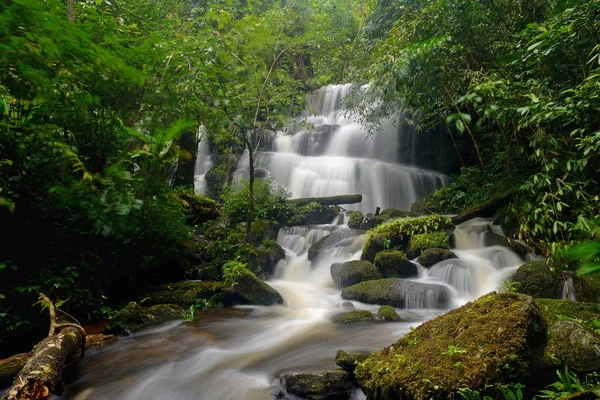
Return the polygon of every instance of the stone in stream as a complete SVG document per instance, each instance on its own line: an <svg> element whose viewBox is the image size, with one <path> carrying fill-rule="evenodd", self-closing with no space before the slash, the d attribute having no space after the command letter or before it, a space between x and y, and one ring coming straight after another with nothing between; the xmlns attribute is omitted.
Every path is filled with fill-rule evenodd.
<svg viewBox="0 0 600 400"><path fill-rule="evenodd" d="M180 319L184 313L184 309L178 305L170 304L161 304L148 307L143 307L136 303L132 302L122 309L110 319L108 324L103 333L120 334L128 334L172 320Z"/></svg>
<svg viewBox="0 0 600 400"><path fill-rule="evenodd" d="M269 305L282 304L283 300L279 292L278 292L250 271L246 270L237 278L234 286L225 290L233 295L234 302L245 304L269 306Z"/></svg>
<svg viewBox="0 0 600 400"><path fill-rule="evenodd" d="M354 388L352 375L346 371L340 370L327 371L312 373L289 373L283 374L280 378L281 385L284 389L286 394L312 400L344 400L349 399Z"/></svg>
<svg viewBox="0 0 600 400"><path fill-rule="evenodd" d="M393 307L389 306L385 305L387 306L381 306L378 311L378 316L387 322L395 322L403 320L401 318Z"/></svg>
<svg viewBox="0 0 600 400"><path fill-rule="evenodd" d="M349 373L353 374L356 368L357 364L363 361L369 357L367 354L353 353L348 353L342 350L337 350L334 361L338 366Z"/></svg>
<svg viewBox="0 0 600 400"><path fill-rule="evenodd" d="M484 233L484 247L495 246L500 246L508 248L517 253L520 257L524 259L526 255L534 251L530 247L518 241L514 240L509 240L506 236L500 235L490 231Z"/></svg>
<svg viewBox="0 0 600 400"><path fill-rule="evenodd" d="M452 251L444 249L435 248L431 248L423 251L419 257L418 262L424 267L428 267L432 266L437 263L445 260L458 258Z"/></svg>
<svg viewBox="0 0 600 400"><path fill-rule="evenodd" d="M396 278L385 279L367 281L345 288L342 292L342 298L348 300L356 300L365 303L372 304L389 305L398 308L447 308L450 298L450 290L444 285L419 282Z"/></svg>
<svg viewBox="0 0 600 400"><path fill-rule="evenodd" d="M352 211L350 215L350 217L348 221L348 227L352 229L359 229L362 222L364 218L362 213L359 211Z"/></svg>
<svg viewBox="0 0 600 400"><path fill-rule="evenodd" d="M374 265L367 261L354 260L348 262L332 264L330 268L330 274L337 288L344 288L364 281L381 279L383 277Z"/></svg>
<svg viewBox="0 0 600 400"><path fill-rule="evenodd" d="M374 314L367 310L354 310L356 311L351 311L338 315L332 319L332 322L340 324L350 324L366 322L376 322L377 320Z"/></svg>
<svg viewBox="0 0 600 400"><path fill-rule="evenodd" d="M311 245L308 250L308 259L311 261L316 261L321 255L325 254L327 250L341 245L348 244L352 240L358 236L361 232L357 230L351 229L347 230L336 231L322 238L316 242Z"/></svg>
<svg viewBox="0 0 600 400"><path fill-rule="evenodd" d="M515 284L516 290L520 293L526 294L536 298L561 298L564 281L561 275L555 271L552 271L546 261L537 261L527 263L519 267L514 275L509 280Z"/></svg>
<svg viewBox="0 0 600 400"><path fill-rule="evenodd" d="M409 278L418 276L418 267L407 258L404 252L397 250L385 250L377 253L375 257L374 264L384 277L389 278Z"/></svg>
<svg viewBox="0 0 600 400"><path fill-rule="evenodd" d="M449 237L447 233L443 231L438 231L431 233L426 233L414 235L410 238L406 252L407 256L412 259L419 256L424 251L431 248L448 249L449 243Z"/></svg>

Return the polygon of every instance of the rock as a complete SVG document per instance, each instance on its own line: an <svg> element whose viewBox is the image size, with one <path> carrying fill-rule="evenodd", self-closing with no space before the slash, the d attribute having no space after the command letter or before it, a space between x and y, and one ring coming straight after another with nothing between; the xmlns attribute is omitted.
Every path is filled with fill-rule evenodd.
<svg viewBox="0 0 600 400"><path fill-rule="evenodd" d="M289 202L298 206L302 206L311 203L316 203L325 206L333 206L349 204L354 204L362 202L362 194L348 194L346 195L330 196L326 197L308 198L291 199Z"/></svg>
<svg viewBox="0 0 600 400"><path fill-rule="evenodd" d="M391 209L385 209L378 215L387 220L398 218L417 217L423 214L413 213L415 212L389 208Z"/></svg>
<svg viewBox="0 0 600 400"><path fill-rule="evenodd" d="M283 299L277 291L260 279L250 271L246 270L237 278L232 290L233 298L236 303L268 306L271 305L283 303Z"/></svg>
<svg viewBox="0 0 600 400"><path fill-rule="evenodd" d="M344 246L350 245L361 232L353 229L348 229L344 230L336 231L322 238L309 247L308 252L308 258L310 261L314 261L327 250L333 247Z"/></svg>
<svg viewBox="0 0 600 400"><path fill-rule="evenodd" d="M354 311L350 311L339 315L332 319L332 322L342 324L348 324L359 323L363 322L376 321L375 316L370 311L366 310L356 310Z"/></svg>
<svg viewBox="0 0 600 400"><path fill-rule="evenodd" d="M559 315L573 319L578 319L587 322L596 319L600 319L600 305L596 303L585 303L562 299L553 299L539 298L534 300L539 307L545 320L550 325L559 320Z"/></svg>
<svg viewBox="0 0 600 400"><path fill-rule="evenodd" d="M362 213L358 211L354 211L350 216L349 220L348 221L348 227L354 229L359 229L362 222L364 218Z"/></svg>
<svg viewBox="0 0 600 400"><path fill-rule="evenodd" d="M309 225L330 224L337 215L341 212L341 208L337 206L327 206L321 205L315 202L312 202L301 206L297 206L296 211L293 216L286 221L286 225L290 226Z"/></svg>
<svg viewBox="0 0 600 400"><path fill-rule="evenodd" d="M222 192L224 187L228 180L228 175L229 169L227 164L223 164L215 166L208 171L205 176L207 187L207 191L208 195L212 198L218 198Z"/></svg>
<svg viewBox="0 0 600 400"><path fill-rule="evenodd" d="M207 197L200 195L195 195L190 189L190 192L178 191L177 195L182 201L182 206L187 210L186 221L186 225L193 226L202 224L208 221L217 219L221 213L215 201Z"/></svg>
<svg viewBox="0 0 600 400"><path fill-rule="evenodd" d="M548 333L548 345L546 352L554 357L564 361L570 369L579 372L591 372L600 370L600 337L588 328L575 321L564 320L560 320L553 323L550 327Z"/></svg>
<svg viewBox="0 0 600 400"><path fill-rule="evenodd" d="M374 262L375 266L384 277L391 278L409 278L418 276L418 267L410 261L402 251L396 250L384 250L376 254Z"/></svg>
<svg viewBox="0 0 600 400"><path fill-rule="evenodd" d="M438 399L461 398L458 394L459 387L482 391L490 385L522 382L542 355L546 342L545 326L538 308L530 297L511 293L486 295L478 300L424 323L392 345L373 355L357 366L354 376L369 399ZM491 398L504 398L499 392Z"/></svg>
<svg viewBox="0 0 600 400"><path fill-rule="evenodd" d="M510 279L511 282L519 283L516 287L517 292L529 295L535 298L562 298L563 279L559 274L550 270L550 266L546 264L546 261L536 261L522 265Z"/></svg>
<svg viewBox="0 0 600 400"><path fill-rule="evenodd" d="M252 221L251 229L250 242L255 244L259 244L265 240L275 240L279 231L279 225L276 221L268 220L258 220L253 222Z"/></svg>
<svg viewBox="0 0 600 400"><path fill-rule="evenodd" d="M394 322L401 321L400 317L394 308L390 306L381 306L378 311L378 315L385 321L390 322Z"/></svg>
<svg viewBox="0 0 600 400"><path fill-rule="evenodd" d="M351 302L343 302L340 306L341 308L349 310L355 310L355 307L353 303Z"/></svg>
<svg viewBox="0 0 600 400"><path fill-rule="evenodd" d="M372 304L389 305L398 308L447 308L450 298L450 293L448 288L443 285L418 282L395 278L388 278L379 280L367 281L345 288L342 292L342 299L355 300L365 303Z"/></svg>
<svg viewBox="0 0 600 400"><path fill-rule="evenodd" d="M406 248L412 236L425 233L430 233L438 231L444 231L448 234L454 230L454 226L448 218L437 215L431 215L422 217L398 219L387 222L367 232L363 247L362 259L373 262L375 255L385 247L401 249Z"/></svg>
<svg viewBox="0 0 600 400"><path fill-rule="evenodd" d="M374 265L367 261L354 260L343 263L336 263L331 265L330 272L333 280L337 288L344 288L364 281L381 279L383 277Z"/></svg>
<svg viewBox="0 0 600 400"><path fill-rule="evenodd" d="M275 268L278 262L286 258L285 250L274 240L264 240L261 244L261 246L256 249L257 255L255 261L266 276L273 276L275 272ZM248 265L252 264L248 261ZM256 275L260 277L260 275L255 273Z"/></svg>
<svg viewBox="0 0 600 400"><path fill-rule="evenodd" d="M591 302L596 303L600 302L600 275L596 274L590 274L586 275L579 275L576 277L575 284L576 290L575 288L576 295L578 300L586 302Z"/></svg>
<svg viewBox="0 0 600 400"><path fill-rule="evenodd" d="M367 230L372 229L382 224L386 221L386 219L380 216L375 216L372 214L367 214L367 215L363 220L360 225L360 229L363 230Z"/></svg>
<svg viewBox="0 0 600 400"><path fill-rule="evenodd" d="M458 258L453 252L445 249L435 248L431 248L423 251L419 257L418 262L424 267L429 267L439 262L450 259L454 259Z"/></svg>
<svg viewBox="0 0 600 400"><path fill-rule="evenodd" d="M435 198L435 192L433 192L425 197L413 203L410 208L410 212L421 215L428 214L442 214L446 212L446 210L442 210L439 200Z"/></svg>
<svg viewBox="0 0 600 400"><path fill-rule="evenodd" d="M447 234L442 231L438 231L438 232L419 234L412 236L408 244L407 251L407 255L410 259L417 257L425 250L433 248L448 249L449 242L449 238Z"/></svg>
<svg viewBox="0 0 600 400"><path fill-rule="evenodd" d="M500 246L508 248L517 253L520 257L524 259L533 250L528 246L515 240L512 240L502 235L500 235L490 231L485 232L483 242L484 240L484 246L488 247L493 246Z"/></svg>
<svg viewBox="0 0 600 400"><path fill-rule="evenodd" d="M170 304L161 304L148 307L144 307L132 302L121 310L111 318L104 332L114 334L128 334L153 326L158 325L171 320L180 319L184 313L184 309L178 305Z"/></svg>
<svg viewBox="0 0 600 400"><path fill-rule="evenodd" d="M353 388L352 377L348 372L341 370L330 371L314 373L290 373L282 375L280 378L281 385L285 388L286 393L298 397L313 400L342 400L349 399Z"/></svg>
<svg viewBox="0 0 600 400"><path fill-rule="evenodd" d="M222 282L204 281L186 281L182 282L177 282L158 286L150 288L145 295L144 305L151 306L161 304L175 304L186 308L193 304L196 299L209 299L216 296L220 297L225 286Z"/></svg>
<svg viewBox="0 0 600 400"><path fill-rule="evenodd" d="M307 252L308 260L313 261L317 259L320 253L321 249L325 244L327 240L327 238L333 235L331 234L320 239L314 243L310 246Z"/></svg>
<svg viewBox="0 0 600 400"><path fill-rule="evenodd" d="M342 350L337 350L334 361L338 366L349 373L353 374L357 364L363 361L369 357L365 354L355 353L348 353Z"/></svg>

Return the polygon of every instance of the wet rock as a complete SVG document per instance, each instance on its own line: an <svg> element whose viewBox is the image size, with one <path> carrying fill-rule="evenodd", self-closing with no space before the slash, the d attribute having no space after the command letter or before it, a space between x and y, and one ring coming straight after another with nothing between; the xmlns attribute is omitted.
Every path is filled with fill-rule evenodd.
<svg viewBox="0 0 600 400"><path fill-rule="evenodd" d="M387 220L398 218L417 217L421 215L422 214L414 213L415 212L389 208L391 209L385 209L378 215Z"/></svg>
<svg viewBox="0 0 600 400"><path fill-rule="evenodd" d="M268 306L283 303L283 299L279 293L249 270L246 270L241 273L241 276L237 277L235 284L226 290L231 296L234 303L239 304L261 305Z"/></svg>
<svg viewBox="0 0 600 400"><path fill-rule="evenodd" d="M363 361L369 357L365 354L355 353L348 353L342 350L337 350L334 361L338 366L349 373L353 374L357 364Z"/></svg>
<svg viewBox="0 0 600 400"><path fill-rule="evenodd" d="M383 306L379 308L378 312L378 316L387 322L394 322L401 321L400 317L394 308L390 306Z"/></svg>
<svg viewBox="0 0 600 400"><path fill-rule="evenodd" d="M253 222L252 221L251 229L250 242L255 244L259 244L266 240L272 240L276 239L279 229L279 225L276 221L268 220L258 220Z"/></svg>
<svg viewBox="0 0 600 400"><path fill-rule="evenodd" d="M308 252L308 259L311 261L315 261L323 254L329 249L342 245L347 245L351 241L355 239L358 235L362 233L361 231L353 230L340 230L332 233L322 238L309 247Z"/></svg>
<svg viewBox="0 0 600 400"><path fill-rule="evenodd" d="M350 373L342 370L329 371L314 373L291 373L285 374L280 377L280 381L287 394L311 400L342 400L349 399L353 388L352 377Z"/></svg>
<svg viewBox="0 0 600 400"><path fill-rule="evenodd" d="M220 297L225 286L222 282L204 281L187 281L183 282L177 282L158 286L150 288L144 297L144 305L149 306L161 304L175 304L186 308L193 304L196 299L209 299L216 296Z"/></svg>
<svg viewBox="0 0 600 400"><path fill-rule="evenodd" d="M379 280L367 281L345 288L342 292L342 299L355 300L365 303L385 305L389 305L398 308L447 308L450 298L450 293L448 288L443 285L418 282L395 278L388 278Z"/></svg>
<svg viewBox="0 0 600 400"><path fill-rule="evenodd" d="M381 279L383 277L374 265L367 261L354 260L343 263L336 263L331 265L330 272L333 280L337 288L344 288L364 281Z"/></svg>
<svg viewBox="0 0 600 400"><path fill-rule="evenodd" d="M341 304L341 308L349 310L354 310L355 308L354 304L350 302L344 302Z"/></svg>
<svg viewBox="0 0 600 400"><path fill-rule="evenodd" d="M218 198L222 192L224 187L228 180L229 168L227 164L222 164L215 166L208 171L205 176L207 186L207 190L208 194L211 198Z"/></svg>
<svg viewBox="0 0 600 400"><path fill-rule="evenodd" d="M360 229L363 230L367 230L372 229L384 223L386 220L385 218L380 216L376 216L372 214L367 214L367 215L361 223L360 225Z"/></svg>
<svg viewBox="0 0 600 400"><path fill-rule="evenodd" d="M376 254L374 262L375 266L384 277L391 278L409 278L418 276L418 267L410 261L409 261L404 252L397 250L384 250Z"/></svg>
<svg viewBox="0 0 600 400"><path fill-rule="evenodd" d="M552 324L548 332L548 345L546 352L554 357L564 361L572 370L579 372L590 372L600 370L600 337L588 328L575 321L563 320L559 320Z"/></svg>
<svg viewBox="0 0 600 400"><path fill-rule="evenodd" d="M445 249L435 248L431 248L423 251L419 257L418 261L421 265L425 267L429 267L442 261L450 259L454 259L458 258L453 252Z"/></svg>
<svg viewBox="0 0 600 400"><path fill-rule="evenodd" d="M121 310L110 319L104 333L117 334L128 334L172 320L180 319L184 313L184 309L178 305L170 304L162 304L149 307L144 307L132 302Z"/></svg>
<svg viewBox="0 0 600 400"><path fill-rule="evenodd" d="M530 297L511 293L505 293L485 296L472 303L451 311L421 325L394 344L373 355L357 366L354 376L369 399L438 399L459 398L458 389L463 387L483 391L490 385L522 382L543 353L546 342L545 324L538 308ZM491 398L504 398L498 392Z"/></svg>
<svg viewBox="0 0 600 400"><path fill-rule="evenodd" d="M442 231L438 231L438 232L419 234L412 236L408 244L407 251L407 255L410 259L417 257L425 250L433 248L444 249L448 249L449 242L449 238L447 234Z"/></svg>
<svg viewBox="0 0 600 400"><path fill-rule="evenodd" d="M182 205L187 212L186 217L186 224L190 226L200 225L208 221L217 219L221 213L215 201L202 195L196 195L191 192L185 192L181 191L176 194L182 201Z"/></svg>
<svg viewBox="0 0 600 400"><path fill-rule="evenodd" d="M536 261L522 265L510 279L511 282L517 283L516 288L518 292L529 295L535 298L562 298L563 279L559 274L550 270L550 266L544 261Z"/></svg>
<svg viewBox="0 0 600 400"><path fill-rule="evenodd" d="M600 302L600 275L596 274L591 274L589 275L581 275L577 276L575 283L576 290L575 288L576 295L578 300L586 302L592 302L596 303Z"/></svg>
<svg viewBox="0 0 600 400"><path fill-rule="evenodd" d="M327 206L319 204L315 201L301 206L296 206L296 211L294 215L286 221L286 225L290 226L309 225L330 224L337 215L341 212L341 208L337 206Z"/></svg>
<svg viewBox="0 0 600 400"><path fill-rule="evenodd" d="M249 266L254 263L258 265L259 272L262 271L267 276L273 276L277 263L286 258L285 250L274 240L268 240L263 241L260 246L256 249L257 255L255 259L248 263ZM259 274L254 273L258 276L261 277ZM254 272L254 269L248 268L250 269Z"/></svg>
<svg viewBox="0 0 600 400"><path fill-rule="evenodd" d="M348 324L359 323L363 322L376 321L376 317L370 311L366 310L356 310L354 311L350 311L339 315L333 318L331 322L342 324Z"/></svg>
<svg viewBox="0 0 600 400"><path fill-rule="evenodd" d="M585 303L562 299L551 299L539 298L534 300L542 312L544 318L547 322L550 325L559 320L560 320L559 315L573 319L578 319L587 322L596 319L600 319L600 304L594 303Z"/></svg>
<svg viewBox="0 0 600 400"><path fill-rule="evenodd" d="M532 252L532 249L528 246L522 243L515 240L512 240L502 235L500 235L490 231L489 231L484 234L484 246L488 247L491 246L500 246L505 247L510 249L516 253L524 259L526 255Z"/></svg>
<svg viewBox="0 0 600 400"><path fill-rule="evenodd" d="M350 216L348 223L348 227L354 229L359 229L362 222L364 218L362 213L358 211L353 211L351 215Z"/></svg>

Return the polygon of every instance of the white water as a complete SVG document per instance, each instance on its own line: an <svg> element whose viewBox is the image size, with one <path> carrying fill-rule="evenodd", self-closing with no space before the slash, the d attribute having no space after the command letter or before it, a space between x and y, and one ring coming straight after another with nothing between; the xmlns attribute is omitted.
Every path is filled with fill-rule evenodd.
<svg viewBox="0 0 600 400"><path fill-rule="evenodd" d="M201 126L198 132L197 138L198 142L198 147L196 156L196 160L194 172L194 189L196 194L207 194L206 180L205 175L212 167L211 153L205 128Z"/></svg>

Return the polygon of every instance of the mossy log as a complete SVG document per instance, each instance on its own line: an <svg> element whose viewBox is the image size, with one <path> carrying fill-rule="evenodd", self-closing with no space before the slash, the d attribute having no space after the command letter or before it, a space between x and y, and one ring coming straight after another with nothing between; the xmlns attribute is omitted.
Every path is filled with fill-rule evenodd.
<svg viewBox="0 0 600 400"><path fill-rule="evenodd" d="M52 392L60 380L65 363L68 358L79 355L85 347L85 336L82 329L74 326L68 326L61 329L58 333L48 336L37 345L33 353L5 395L3 400L49 400Z"/></svg>
<svg viewBox="0 0 600 400"><path fill-rule="evenodd" d="M494 216L497 211L501 208L506 205L508 201L515 193L512 191L508 192L501 196L471 209L461 213L458 215L451 218L453 223L457 225L471 219L478 217L490 217Z"/></svg>
<svg viewBox="0 0 600 400"><path fill-rule="evenodd" d="M333 206L347 204L354 204L362 202L362 194L350 194L348 195L342 195L326 197L310 198L306 198L292 199L288 201L297 206L301 206L313 202L315 202L323 206Z"/></svg>

